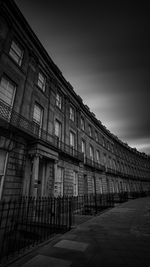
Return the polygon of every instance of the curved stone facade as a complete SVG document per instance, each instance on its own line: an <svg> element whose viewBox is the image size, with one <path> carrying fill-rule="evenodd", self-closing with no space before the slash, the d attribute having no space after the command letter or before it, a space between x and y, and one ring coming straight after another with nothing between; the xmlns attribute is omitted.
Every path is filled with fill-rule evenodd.
<svg viewBox="0 0 150 267"><path fill-rule="evenodd" d="M51 59L23 16L14 2L0 0L0 136L0 155L1 159L0 182L0 198L10 198L19 196L21 194L28 195L41 196L80 195L93 193L118 192L129 192L150 191L150 157L130 147L108 131L83 102L80 96L75 93L73 87L66 81L61 72Z"/></svg>

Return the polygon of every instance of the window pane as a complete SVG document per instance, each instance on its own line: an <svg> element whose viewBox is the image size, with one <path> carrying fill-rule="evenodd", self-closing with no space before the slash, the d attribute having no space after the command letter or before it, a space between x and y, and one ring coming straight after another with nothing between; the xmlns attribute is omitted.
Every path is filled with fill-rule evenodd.
<svg viewBox="0 0 150 267"><path fill-rule="evenodd" d="M70 132L70 146L73 146L74 148L75 144L75 137L74 133Z"/></svg>
<svg viewBox="0 0 150 267"><path fill-rule="evenodd" d="M75 119L75 112L73 108L71 106L70 109L70 120L74 121Z"/></svg>
<svg viewBox="0 0 150 267"><path fill-rule="evenodd" d="M11 56L15 61L16 62L17 62L19 66L21 65L23 56L23 50L21 50L19 46L13 41L12 42L11 47L9 53Z"/></svg>
<svg viewBox="0 0 150 267"><path fill-rule="evenodd" d="M61 110L62 106L62 99L61 95L57 93L56 96L56 106L58 106Z"/></svg>
<svg viewBox="0 0 150 267"><path fill-rule="evenodd" d="M61 123L60 122L56 120L55 123L55 135L61 139Z"/></svg>
<svg viewBox="0 0 150 267"><path fill-rule="evenodd" d="M9 105L11 105L12 107L15 91L15 87L13 83L9 80L6 78L2 77L0 84L0 99L1 99Z"/></svg>
<svg viewBox="0 0 150 267"><path fill-rule="evenodd" d="M4 174L4 170L6 157L6 151L2 150L0 150L0 175Z"/></svg>
<svg viewBox="0 0 150 267"><path fill-rule="evenodd" d="M38 85L44 92L45 90L46 78L40 73L39 72L38 79Z"/></svg>
<svg viewBox="0 0 150 267"><path fill-rule="evenodd" d="M38 124L41 126L42 122L42 109L37 105L34 106L33 120Z"/></svg>

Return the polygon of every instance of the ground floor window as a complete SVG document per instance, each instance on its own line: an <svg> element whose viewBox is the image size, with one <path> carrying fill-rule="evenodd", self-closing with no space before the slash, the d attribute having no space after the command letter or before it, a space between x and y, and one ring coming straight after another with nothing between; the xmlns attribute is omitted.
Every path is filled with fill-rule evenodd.
<svg viewBox="0 0 150 267"><path fill-rule="evenodd" d="M95 177L92 177L92 194L95 194Z"/></svg>
<svg viewBox="0 0 150 267"><path fill-rule="evenodd" d="M64 171L62 167L57 167L57 171L55 179L54 188L54 195L55 197L62 196L63 196L63 190L64 180L63 182L64 178Z"/></svg>
<svg viewBox="0 0 150 267"><path fill-rule="evenodd" d="M7 152L3 150L0 150L0 200L2 196L2 193L4 181L5 172L6 168L7 156Z"/></svg>
<svg viewBox="0 0 150 267"><path fill-rule="evenodd" d="M73 174L73 194L74 196L78 196L78 173L74 171Z"/></svg>
<svg viewBox="0 0 150 267"><path fill-rule="evenodd" d="M103 187L102 178L99 178L99 191L102 195L103 191Z"/></svg>

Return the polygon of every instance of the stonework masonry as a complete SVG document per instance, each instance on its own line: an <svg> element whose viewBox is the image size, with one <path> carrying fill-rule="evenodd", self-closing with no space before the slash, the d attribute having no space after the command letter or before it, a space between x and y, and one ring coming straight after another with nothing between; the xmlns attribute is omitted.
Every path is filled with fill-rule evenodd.
<svg viewBox="0 0 150 267"><path fill-rule="evenodd" d="M150 191L150 157L130 147L115 136L101 123L84 103L80 96L77 95L70 83L66 81L59 69L52 60L21 13L14 1L10 0L6 1L0 0L0 199L9 199L16 198L22 195L29 196L44 196L49 197L54 196L71 195L76 196L80 195L112 192L114 193L130 191Z"/></svg>

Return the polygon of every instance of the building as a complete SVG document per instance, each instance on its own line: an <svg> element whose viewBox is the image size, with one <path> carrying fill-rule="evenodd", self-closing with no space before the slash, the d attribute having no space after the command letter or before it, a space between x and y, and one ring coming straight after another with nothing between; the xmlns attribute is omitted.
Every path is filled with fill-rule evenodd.
<svg viewBox="0 0 150 267"><path fill-rule="evenodd" d="M0 199L6 199L15 198L21 195L45 196L80 195L94 193L137 191L146 191L150 190L150 157L130 147L108 131L83 102L81 98L74 91L70 83L66 81L58 67L53 62L36 36L14 2L10 0L0 0Z"/></svg>

